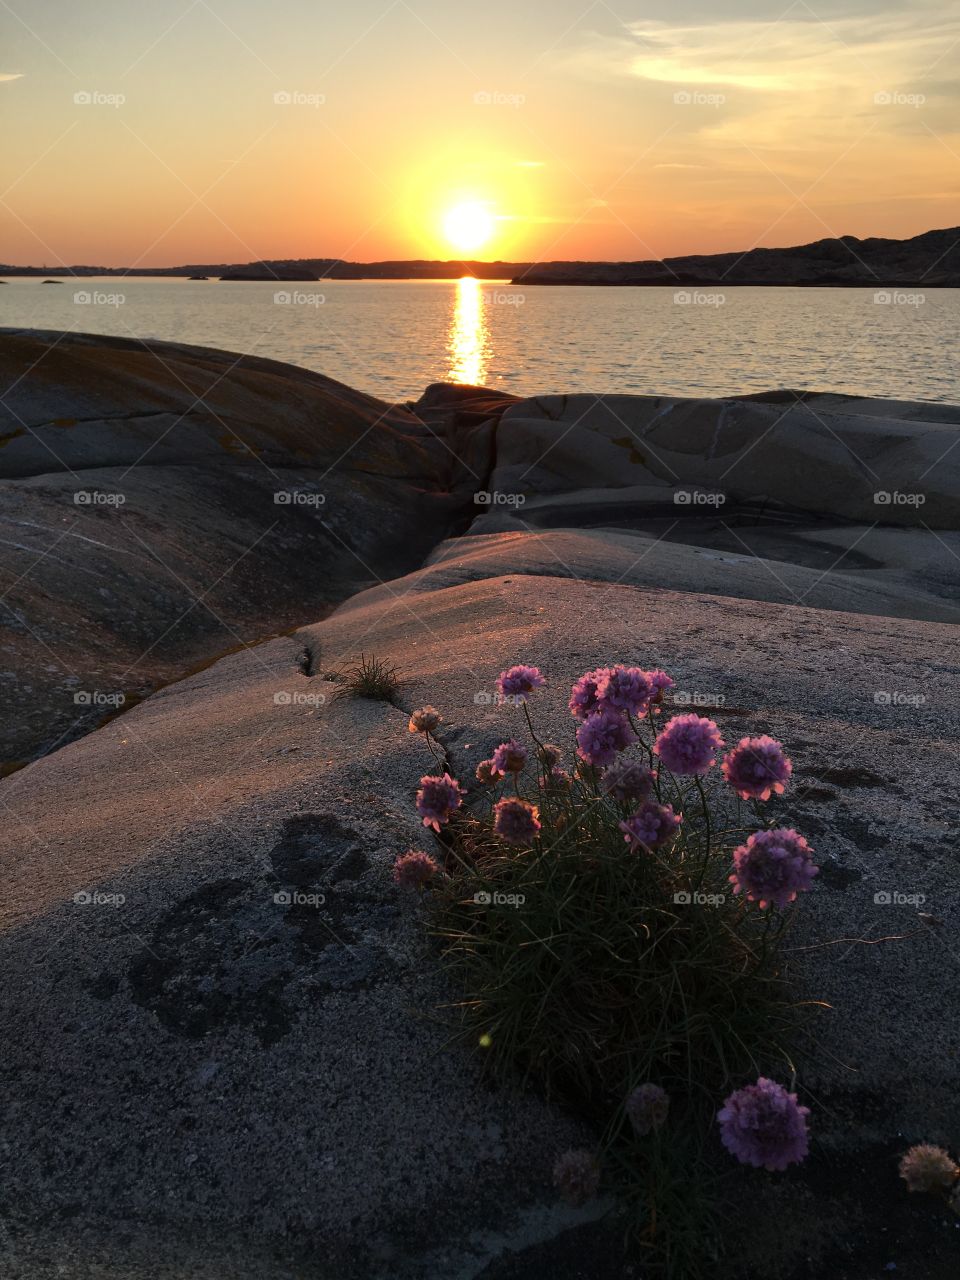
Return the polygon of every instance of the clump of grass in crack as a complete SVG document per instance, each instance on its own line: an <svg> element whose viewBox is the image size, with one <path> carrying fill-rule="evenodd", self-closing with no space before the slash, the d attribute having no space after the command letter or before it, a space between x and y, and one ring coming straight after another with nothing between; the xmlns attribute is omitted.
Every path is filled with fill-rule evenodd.
<svg viewBox="0 0 960 1280"><path fill-rule="evenodd" d="M335 698L350 696L371 700L383 701L398 706L399 687L400 683L396 668L375 657L361 654L359 663L337 673L336 678L341 687L336 691Z"/></svg>
<svg viewBox="0 0 960 1280"><path fill-rule="evenodd" d="M573 687L570 709L579 722L577 762L567 773L555 748L540 742L526 700L544 681L535 667L516 667L500 676L500 699L520 706L532 741L529 749L512 737L476 770L480 788L466 797L450 777L422 779L417 805L443 849L443 872L431 877L427 899L430 924L461 993L457 1036L470 1046L482 1046L490 1073L503 1083L520 1079L591 1120L600 1136L601 1184L631 1211L630 1238L649 1268L685 1280L716 1274L719 1210L715 1194L720 1147L715 1119L726 1094L767 1071L794 1078L792 1052L802 1012L784 976L780 944L790 918L784 909L815 875L806 845L795 832L768 826L755 799L781 793L792 767L773 738L744 739L724 760L723 783L709 796L703 782L722 743L716 724L699 716L677 716L664 732L658 720L668 677L621 667L589 673ZM770 1080L741 1090L744 1126L733 1116L723 1142L738 1159L774 1169L803 1157L806 1113L789 1100L781 1107L789 1133L762 1110L783 1100ZM669 1096L669 1119L639 1135L626 1101L640 1085L654 1085ZM760 830L747 843L740 797L750 799ZM770 1150L753 1141L757 1111Z"/></svg>

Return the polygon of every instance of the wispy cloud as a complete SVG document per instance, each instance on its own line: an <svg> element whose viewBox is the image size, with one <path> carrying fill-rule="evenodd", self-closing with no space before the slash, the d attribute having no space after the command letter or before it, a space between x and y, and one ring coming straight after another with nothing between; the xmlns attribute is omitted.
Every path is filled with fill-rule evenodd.
<svg viewBox="0 0 960 1280"><path fill-rule="evenodd" d="M23 73L0 73L0 82L13 81L23 78Z"/></svg>

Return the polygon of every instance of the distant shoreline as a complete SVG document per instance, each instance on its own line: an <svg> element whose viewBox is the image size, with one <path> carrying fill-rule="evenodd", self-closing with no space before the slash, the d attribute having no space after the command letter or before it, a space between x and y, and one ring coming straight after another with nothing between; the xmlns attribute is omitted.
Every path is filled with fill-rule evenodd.
<svg viewBox="0 0 960 1280"><path fill-rule="evenodd" d="M887 290L919 290L960 289L960 281L905 280L898 278L880 278L868 280L727 280L714 278L638 279L613 280L595 279L489 276L471 276L469 272L459 276L388 276L366 275L319 277L226 276L211 275L202 279L177 272L127 272L119 270L86 273L21 271L0 273L0 284L9 279L33 279L42 284L48 280L143 279L176 279L191 283L269 283L277 285L292 284L332 284L366 282L395 283L456 283L459 279L474 278L480 283L509 285L515 287L641 288L721 290L745 288L769 288Z"/></svg>

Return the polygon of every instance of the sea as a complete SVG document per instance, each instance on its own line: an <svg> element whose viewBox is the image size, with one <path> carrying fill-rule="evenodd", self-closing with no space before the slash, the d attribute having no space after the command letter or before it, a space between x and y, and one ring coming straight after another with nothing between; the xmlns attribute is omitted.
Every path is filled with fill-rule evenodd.
<svg viewBox="0 0 960 1280"><path fill-rule="evenodd" d="M0 326L160 339L220 348L295 363L396 403L416 399L430 382L449 381L481 385L526 396L560 392L663 394L674 396L724 396L786 388L960 404L960 289L718 288L538 286L475 280L249 282L127 276L74 278L48 285L39 278L10 278L0 288Z"/></svg>

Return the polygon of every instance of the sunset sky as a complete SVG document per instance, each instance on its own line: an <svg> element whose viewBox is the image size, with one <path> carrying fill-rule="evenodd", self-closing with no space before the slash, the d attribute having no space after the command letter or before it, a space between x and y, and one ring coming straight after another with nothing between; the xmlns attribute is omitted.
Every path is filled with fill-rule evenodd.
<svg viewBox="0 0 960 1280"><path fill-rule="evenodd" d="M327 255L358 260L427 257L634 259L797 243L839 234L903 236L960 223L959 3L872 1L656 0L641 5L565 0L488 0L477 6L445 0L352 0L348 5L294 0L0 0L0 262L142 266Z"/></svg>

